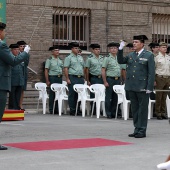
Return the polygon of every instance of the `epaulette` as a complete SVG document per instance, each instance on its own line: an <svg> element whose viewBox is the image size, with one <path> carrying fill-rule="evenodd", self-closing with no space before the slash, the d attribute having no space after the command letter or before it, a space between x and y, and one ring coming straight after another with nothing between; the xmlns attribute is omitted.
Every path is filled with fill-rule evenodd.
<svg viewBox="0 0 170 170"><path fill-rule="evenodd" d="M52 58L52 56L47 59L51 60Z"/></svg>
<svg viewBox="0 0 170 170"><path fill-rule="evenodd" d="M70 54L66 56L66 57L70 56Z"/></svg>
<svg viewBox="0 0 170 170"><path fill-rule="evenodd" d="M147 50L146 49L147 52L152 53L151 51Z"/></svg>
<svg viewBox="0 0 170 170"><path fill-rule="evenodd" d="M104 56L100 55L99 56L99 57L104 58Z"/></svg>

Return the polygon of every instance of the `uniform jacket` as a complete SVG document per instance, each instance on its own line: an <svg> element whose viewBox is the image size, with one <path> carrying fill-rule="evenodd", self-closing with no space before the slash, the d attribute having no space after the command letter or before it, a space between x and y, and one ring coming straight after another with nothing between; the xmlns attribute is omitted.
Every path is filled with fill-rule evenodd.
<svg viewBox="0 0 170 170"><path fill-rule="evenodd" d="M11 89L11 66L14 66L20 63L28 58L30 56L25 52L24 52L20 54L16 57L13 56L10 51L7 45L2 41L0 41L0 82L1 80L0 85L0 90L5 90L10 91Z"/></svg>
<svg viewBox="0 0 170 170"><path fill-rule="evenodd" d="M125 57L123 57L123 50L119 50L118 55L118 62L121 64L127 64L126 74L125 89L126 90L135 91L139 92L143 90L148 90L153 91L155 76L155 70L154 55L150 52L144 49L140 55L138 56L137 57L136 52L132 52L130 53Z"/></svg>
<svg viewBox="0 0 170 170"><path fill-rule="evenodd" d="M12 66L11 75L11 86L23 86L24 84L24 76L23 67L21 63L17 65L13 67Z"/></svg>

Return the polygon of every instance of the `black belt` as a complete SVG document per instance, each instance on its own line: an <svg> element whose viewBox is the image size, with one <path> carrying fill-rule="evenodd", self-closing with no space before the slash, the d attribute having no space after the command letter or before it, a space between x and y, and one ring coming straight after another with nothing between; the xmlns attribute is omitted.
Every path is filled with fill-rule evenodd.
<svg viewBox="0 0 170 170"><path fill-rule="evenodd" d="M82 75L70 75L68 76L73 76L78 78L82 78L84 76Z"/></svg>
<svg viewBox="0 0 170 170"><path fill-rule="evenodd" d="M91 73L91 77L102 78L102 76L100 75L92 75Z"/></svg>
<svg viewBox="0 0 170 170"><path fill-rule="evenodd" d="M106 77L111 78L115 80L117 80L121 77L114 77L108 76Z"/></svg>
<svg viewBox="0 0 170 170"><path fill-rule="evenodd" d="M62 75L48 75L51 77L62 77Z"/></svg>

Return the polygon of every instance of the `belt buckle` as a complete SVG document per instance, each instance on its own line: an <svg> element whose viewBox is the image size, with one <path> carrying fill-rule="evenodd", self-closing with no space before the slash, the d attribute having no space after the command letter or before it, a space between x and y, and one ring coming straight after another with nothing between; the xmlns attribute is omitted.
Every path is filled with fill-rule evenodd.
<svg viewBox="0 0 170 170"><path fill-rule="evenodd" d="M98 78L101 78L101 75L98 75Z"/></svg>
<svg viewBox="0 0 170 170"><path fill-rule="evenodd" d="M82 76L79 75L76 77L80 78Z"/></svg>
<svg viewBox="0 0 170 170"><path fill-rule="evenodd" d="M58 77L61 77L59 74Z"/></svg>
<svg viewBox="0 0 170 170"><path fill-rule="evenodd" d="M118 80L118 77L115 77L115 80Z"/></svg>

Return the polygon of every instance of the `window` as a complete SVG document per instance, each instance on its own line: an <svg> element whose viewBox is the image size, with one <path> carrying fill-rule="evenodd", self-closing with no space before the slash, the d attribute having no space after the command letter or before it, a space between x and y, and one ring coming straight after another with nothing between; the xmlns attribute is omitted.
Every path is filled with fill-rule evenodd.
<svg viewBox="0 0 170 170"><path fill-rule="evenodd" d="M89 15L90 11L85 9L74 9L62 8L58 8L54 10L53 17L53 43L60 46L61 47L63 47L63 49L67 49L67 44L73 41L74 41L78 42L82 49L87 49L87 47L89 44Z"/></svg>
<svg viewBox="0 0 170 170"><path fill-rule="evenodd" d="M168 43L170 43L170 15L160 14L153 14L152 29L152 38L153 42L158 42L158 43L162 41Z"/></svg>

